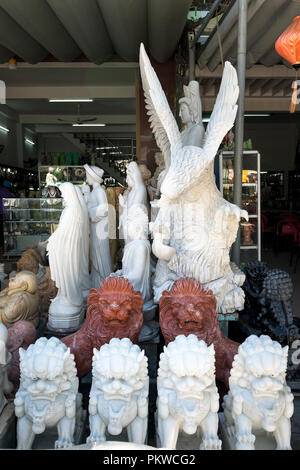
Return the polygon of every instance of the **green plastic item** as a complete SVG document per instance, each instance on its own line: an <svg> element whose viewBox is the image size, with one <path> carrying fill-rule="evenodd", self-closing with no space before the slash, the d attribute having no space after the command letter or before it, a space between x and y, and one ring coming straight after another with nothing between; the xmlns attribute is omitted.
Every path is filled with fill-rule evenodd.
<svg viewBox="0 0 300 470"><path fill-rule="evenodd" d="M66 164L69 166L71 166L73 161L73 153L71 152L67 152L66 155Z"/></svg>

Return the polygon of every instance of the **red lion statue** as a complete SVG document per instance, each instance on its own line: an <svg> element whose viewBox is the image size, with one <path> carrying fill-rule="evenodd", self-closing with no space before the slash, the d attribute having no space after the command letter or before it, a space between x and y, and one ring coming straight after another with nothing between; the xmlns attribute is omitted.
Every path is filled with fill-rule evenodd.
<svg viewBox="0 0 300 470"><path fill-rule="evenodd" d="M182 334L186 336L190 334L195 334L200 340L204 340L208 346L214 343L216 362L216 379L224 384L227 389L230 387L228 382L234 356L238 351L239 344L227 338L220 330L216 310L216 300L211 290L205 291L199 282L192 278L183 278L176 281L173 285L171 291L164 291L160 299L160 327L165 340L166 345L175 339L178 335Z"/></svg>
<svg viewBox="0 0 300 470"><path fill-rule="evenodd" d="M140 291L135 291L130 283L127 279L120 277L111 277L104 280L99 289L91 289L88 299L88 307L85 322L79 331L62 339L63 343L70 348L71 352L75 357L78 378L84 376L91 370L92 366L93 349L95 348L99 350L102 345L109 342L112 338L128 338L134 343L138 342L139 335L143 322L142 307L143 309L143 299Z"/></svg>

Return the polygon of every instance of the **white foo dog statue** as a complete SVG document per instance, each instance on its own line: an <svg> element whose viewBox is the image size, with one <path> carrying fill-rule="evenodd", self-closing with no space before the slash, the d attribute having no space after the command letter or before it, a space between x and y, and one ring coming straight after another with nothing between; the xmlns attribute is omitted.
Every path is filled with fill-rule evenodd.
<svg viewBox="0 0 300 470"><path fill-rule="evenodd" d="M204 341L191 334L187 337L181 334L166 347L160 357L157 383L158 391L157 407L158 411L158 431L161 447L176 449L178 435L181 428L187 434L191 435L196 433L198 426L201 430L203 438L199 450L221 450L221 442L218 437L218 422L219 396L215 381L215 353L213 344L208 347Z"/></svg>
<svg viewBox="0 0 300 470"><path fill-rule="evenodd" d="M109 343L102 346L99 351L94 348L93 365L93 378L89 404L90 426L91 433L87 440L89 442L106 441L105 435L106 427L111 435L119 435L124 427L127 427L128 441L138 444L144 444L147 432L149 379L148 375L147 358L138 346L133 344L128 338L119 339L113 338Z"/></svg>
<svg viewBox="0 0 300 470"><path fill-rule="evenodd" d="M270 337L263 335L259 337L252 335L240 345L238 353L235 357L229 380L229 394L224 397L224 425L229 438L235 442L235 450L255 450L256 432L258 436L268 437L267 433L273 433L277 446L277 450L291 450L291 424L290 419L294 412L292 390L287 386L285 377L287 365L288 346L283 348L278 342L272 341Z"/></svg>
<svg viewBox="0 0 300 470"><path fill-rule="evenodd" d="M55 448L66 448L72 446L76 420L81 414L81 396L78 392L79 381L76 375L76 370L74 358L69 349L58 339L54 337L49 339L42 337L29 347L26 351L20 348L20 366L21 372L20 387L14 400L15 408L15 413L18 419L17 428L17 449L23 450L31 449L35 436L44 432L46 428L57 426L58 430L58 439L55 443Z"/></svg>

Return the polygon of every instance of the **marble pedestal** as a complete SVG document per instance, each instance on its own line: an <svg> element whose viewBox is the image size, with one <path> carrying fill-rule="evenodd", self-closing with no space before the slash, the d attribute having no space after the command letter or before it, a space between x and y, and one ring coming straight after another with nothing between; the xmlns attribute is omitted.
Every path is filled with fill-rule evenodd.
<svg viewBox="0 0 300 470"><path fill-rule="evenodd" d="M33 444L32 449L37 450L55 449L55 442L58 438L57 426L54 427L45 429L45 432L39 435L36 435ZM74 446L79 445L84 443L84 433L87 416L87 413L84 409L82 412L82 418L80 422L75 424L74 441Z"/></svg>
<svg viewBox="0 0 300 470"><path fill-rule="evenodd" d="M266 432L262 430L257 431L252 431L256 437L255 444L255 450L276 450L276 442L272 434ZM219 413L219 425L220 437L222 441L222 450L235 450L236 442L235 436L230 436L227 431L225 424L225 419L223 413Z"/></svg>
<svg viewBox="0 0 300 470"><path fill-rule="evenodd" d="M5 406L0 416L0 449L16 449L16 420L14 410L14 405L13 400L8 400L8 402Z"/></svg>
<svg viewBox="0 0 300 470"><path fill-rule="evenodd" d="M82 325L84 318L85 310L83 306L80 311L76 313L71 314L66 312L56 313L52 313L50 308L49 311L48 317L47 330L50 332L61 334L61 336L65 336L74 332L78 331Z"/></svg>

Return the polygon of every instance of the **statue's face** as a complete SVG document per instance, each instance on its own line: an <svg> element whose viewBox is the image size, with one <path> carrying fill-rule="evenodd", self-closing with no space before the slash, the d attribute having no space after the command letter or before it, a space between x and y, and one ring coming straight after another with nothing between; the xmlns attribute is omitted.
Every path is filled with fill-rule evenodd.
<svg viewBox="0 0 300 470"><path fill-rule="evenodd" d="M191 114L189 108L186 103L182 103L180 106L179 117L180 117L183 124L186 124L193 121L192 120Z"/></svg>

